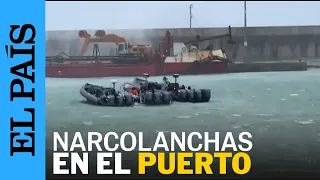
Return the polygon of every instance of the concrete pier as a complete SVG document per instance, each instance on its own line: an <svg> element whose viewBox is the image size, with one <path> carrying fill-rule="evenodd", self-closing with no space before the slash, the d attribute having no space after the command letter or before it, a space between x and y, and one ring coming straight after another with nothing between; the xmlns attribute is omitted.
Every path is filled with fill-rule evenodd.
<svg viewBox="0 0 320 180"><path fill-rule="evenodd" d="M229 66L229 73L252 72L259 72L278 71L305 71L309 68L308 67L306 62L283 61L266 61L264 62L242 63L243 62L231 64Z"/></svg>

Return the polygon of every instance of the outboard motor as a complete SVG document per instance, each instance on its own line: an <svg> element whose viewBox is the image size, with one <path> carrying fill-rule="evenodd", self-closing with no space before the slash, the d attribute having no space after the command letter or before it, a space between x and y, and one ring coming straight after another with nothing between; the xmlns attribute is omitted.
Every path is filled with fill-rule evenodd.
<svg viewBox="0 0 320 180"><path fill-rule="evenodd" d="M116 90L116 86L117 80L116 79L112 79L111 81L112 85L112 88L110 93L115 96L119 95L118 94L118 92Z"/></svg>
<svg viewBox="0 0 320 180"><path fill-rule="evenodd" d="M179 90L179 86L177 82L178 77L179 79L179 74L174 74L173 77L175 79L175 83L174 90L178 91Z"/></svg>
<svg viewBox="0 0 320 180"><path fill-rule="evenodd" d="M145 80L145 82L141 83L140 84L140 91L145 92L148 88L148 81L147 83L149 76L149 74L145 73L144 72L143 77Z"/></svg>
<svg viewBox="0 0 320 180"><path fill-rule="evenodd" d="M117 80L116 79L112 79L111 82L113 86L113 89L115 89L115 84L116 86Z"/></svg>
<svg viewBox="0 0 320 180"><path fill-rule="evenodd" d="M147 81L149 77L149 74L145 73L144 72L143 76L145 79L145 81Z"/></svg>

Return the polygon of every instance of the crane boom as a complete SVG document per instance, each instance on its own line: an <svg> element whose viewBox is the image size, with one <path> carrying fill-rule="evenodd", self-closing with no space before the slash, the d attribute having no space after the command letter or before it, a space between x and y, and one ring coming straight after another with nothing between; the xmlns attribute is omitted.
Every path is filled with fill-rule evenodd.
<svg viewBox="0 0 320 180"><path fill-rule="evenodd" d="M227 27L229 28L229 32L225 34L214 36L209 37L200 39L200 37L198 40L198 38L195 40L190 40L183 43L185 44L191 44L199 42L204 41L215 39L218 39L224 37L229 37L229 42L232 42L232 39L231 26Z"/></svg>
<svg viewBox="0 0 320 180"><path fill-rule="evenodd" d="M152 51L152 47L148 45L130 45L130 43L124 38L118 35L114 34L108 34L103 30L97 30L93 36L85 31L86 30L82 30L77 33L79 37L84 39L84 42L81 49L81 56L83 56L87 50L90 43L91 44L95 44L97 48L98 47L99 47L98 43L113 43L117 45L117 52L118 54L137 53L145 54L146 53Z"/></svg>

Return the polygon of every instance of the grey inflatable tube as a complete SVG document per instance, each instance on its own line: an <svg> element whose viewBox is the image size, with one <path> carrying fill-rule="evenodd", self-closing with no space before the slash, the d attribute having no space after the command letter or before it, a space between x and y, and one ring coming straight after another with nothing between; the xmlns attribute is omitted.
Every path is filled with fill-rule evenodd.
<svg viewBox="0 0 320 180"><path fill-rule="evenodd" d="M211 98L211 90L209 89L197 89L189 90L181 89L178 95L178 101L183 102L189 102L196 103L209 102Z"/></svg>
<svg viewBox="0 0 320 180"><path fill-rule="evenodd" d="M143 79L137 78L135 78L132 84L136 87L140 89L141 87L140 88L141 83L146 83L147 81Z"/></svg>
<svg viewBox="0 0 320 180"><path fill-rule="evenodd" d="M91 104L93 104L103 106L114 106L114 103L107 102L100 97L100 98L97 97L92 94L91 94L87 91L86 90L86 86L83 86L80 90L80 94ZM99 90L98 88L97 90Z"/></svg>
<svg viewBox="0 0 320 180"><path fill-rule="evenodd" d="M94 104L98 104L99 98L98 98L86 91L84 85L80 90L80 94L90 103Z"/></svg>
<svg viewBox="0 0 320 180"><path fill-rule="evenodd" d="M131 100L132 96L130 95L120 95L116 97L114 95L110 95L106 96L105 95L106 90L102 87L89 84L85 84L80 90L80 94L86 99L88 103L101 106L133 106L135 101Z"/></svg>

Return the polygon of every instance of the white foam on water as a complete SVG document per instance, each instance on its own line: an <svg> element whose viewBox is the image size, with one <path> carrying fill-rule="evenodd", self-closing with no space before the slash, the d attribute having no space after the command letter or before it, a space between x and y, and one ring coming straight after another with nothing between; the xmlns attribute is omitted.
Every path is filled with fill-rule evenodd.
<svg viewBox="0 0 320 180"><path fill-rule="evenodd" d="M158 134L160 132L166 133L170 133L172 131L164 131L158 130L154 132L156 133L154 134Z"/></svg>
<svg viewBox="0 0 320 180"><path fill-rule="evenodd" d="M135 102L133 107L137 108L138 107L142 107L144 106L140 106L143 104L136 102Z"/></svg>
<svg viewBox="0 0 320 180"><path fill-rule="evenodd" d="M280 122L284 120L274 119L269 119L267 120L262 120L265 122Z"/></svg>
<svg viewBox="0 0 320 180"><path fill-rule="evenodd" d="M269 91L273 90L270 88L265 89L268 91Z"/></svg>
<svg viewBox="0 0 320 180"><path fill-rule="evenodd" d="M242 125L236 125L232 126L232 128L236 129L243 128L247 128L252 126L249 124L244 124Z"/></svg>
<svg viewBox="0 0 320 180"><path fill-rule="evenodd" d="M198 113L193 114L196 116L201 115Z"/></svg>
<svg viewBox="0 0 320 180"><path fill-rule="evenodd" d="M198 112L195 114L210 114L212 112ZM211 110L220 110L222 109L214 108Z"/></svg>
<svg viewBox="0 0 320 180"><path fill-rule="evenodd" d="M266 117L272 116L270 114L266 114L260 113L262 114L256 114L254 115Z"/></svg>
<svg viewBox="0 0 320 180"><path fill-rule="evenodd" d="M242 125L236 125L232 126L232 128L236 129L243 128L247 128L252 126L249 124L244 124Z"/></svg>
<svg viewBox="0 0 320 180"><path fill-rule="evenodd" d="M239 114L234 114L231 116L237 117L241 117L241 115Z"/></svg>
<svg viewBox="0 0 320 180"><path fill-rule="evenodd" d="M175 118L182 119L188 119L192 116L178 116Z"/></svg>
<svg viewBox="0 0 320 180"><path fill-rule="evenodd" d="M110 118L114 116L111 115L103 115L99 117L106 118Z"/></svg>
<svg viewBox="0 0 320 180"><path fill-rule="evenodd" d="M286 100L287 99L283 98L279 100L286 101Z"/></svg>
<svg viewBox="0 0 320 180"><path fill-rule="evenodd" d="M300 124L303 125L315 124L315 121L311 119L310 120L302 121L295 121L295 122Z"/></svg>
<svg viewBox="0 0 320 180"><path fill-rule="evenodd" d="M92 121L87 121L83 122L84 125L91 126L93 124Z"/></svg>
<svg viewBox="0 0 320 180"><path fill-rule="evenodd" d="M92 114L99 114L101 112L92 112Z"/></svg>
<svg viewBox="0 0 320 180"><path fill-rule="evenodd" d="M291 94L288 96L294 97L295 96L299 96L299 94Z"/></svg>

